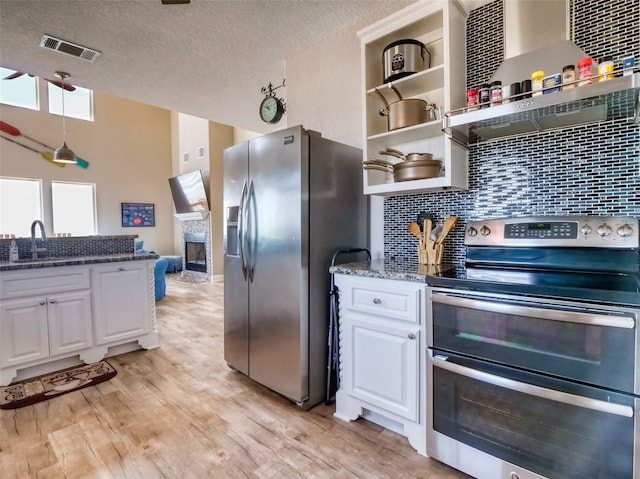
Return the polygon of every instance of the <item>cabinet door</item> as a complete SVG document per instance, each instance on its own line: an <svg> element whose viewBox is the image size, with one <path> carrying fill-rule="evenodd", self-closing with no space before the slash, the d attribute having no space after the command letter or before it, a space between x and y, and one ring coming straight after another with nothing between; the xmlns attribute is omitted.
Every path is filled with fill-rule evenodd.
<svg viewBox="0 0 640 479"><path fill-rule="evenodd" d="M47 307L48 315L50 356L86 348L92 346L91 305L91 298L89 290L79 292L63 293L48 297L48 303Z"/></svg>
<svg viewBox="0 0 640 479"><path fill-rule="evenodd" d="M120 264L92 268L92 277L94 289L94 324L96 340L96 344L103 344L148 333L151 329L150 304L150 290L149 269L146 264Z"/></svg>
<svg viewBox="0 0 640 479"><path fill-rule="evenodd" d="M29 298L5 301L0 302L0 362L2 366L10 366L48 357L49 351L47 317L47 305L46 298Z"/></svg>
<svg viewBox="0 0 640 479"><path fill-rule="evenodd" d="M346 318L345 324L346 328L345 335L346 344L343 350L347 351L344 363L347 392L351 395L393 413L414 421L418 421L418 367L420 335L418 328L395 327L386 323L383 324L349 315L350 319Z"/></svg>

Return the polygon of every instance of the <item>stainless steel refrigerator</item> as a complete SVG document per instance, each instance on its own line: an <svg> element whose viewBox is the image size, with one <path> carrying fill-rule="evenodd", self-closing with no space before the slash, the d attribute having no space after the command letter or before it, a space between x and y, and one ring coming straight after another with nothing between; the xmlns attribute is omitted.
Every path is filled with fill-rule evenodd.
<svg viewBox="0 0 640 479"><path fill-rule="evenodd" d="M367 247L367 202L362 192L361 150L326 139L299 126L275 132L234 146L224 151L224 208L225 212L224 255L224 357L230 367L288 398L306 410L325 399L327 365L328 313L330 276L328 271L334 251L351 247Z"/></svg>

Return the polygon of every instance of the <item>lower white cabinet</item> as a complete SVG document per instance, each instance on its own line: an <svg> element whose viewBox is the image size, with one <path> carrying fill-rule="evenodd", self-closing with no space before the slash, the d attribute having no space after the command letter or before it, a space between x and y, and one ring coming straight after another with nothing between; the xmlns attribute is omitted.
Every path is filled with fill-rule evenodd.
<svg viewBox="0 0 640 479"><path fill-rule="evenodd" d="M414 421L418 421L418 366L420 335L419 329L393 326L355 316L346 321L344 334L345 362L350 372L344 376L348 382L343 386L350 395L385 410Z"/></svg>
<svg viewBox="0 0 640 479"><path fill-rule="evenodd" d="M107 356L141 347L149 349L159 346L155 320L155 299L152 293L154 260L71 266L51 267L0 272L0 385L6 385L16 378L23 379L61 368L54 362L71 358L88 363L98 361Z"/></svg>
<svg viewBox="0 0 640 479"><path fill-rule="evenodd" d="M407 437L412 446L421 454L426 455L425 328L425 285L420 283L337 274L335 280L339 293L340 371L340 387L336 394L336 417L349 421L362 417L388 428Z"/></svg>
<svg viewBox="0 0 640 479"><path fill-rule="evenodd" d="M136 262L110 264L92 268L92 279L94 294L94 320L96 328L95 335L97 344L102 344L146 334L150 331L149 311L151 298L149 286L149 269L147 265Z"/></svg>
<svg viewBox="0 0 640 479"><path fill-rule="evenodd" d="M2 367L14 365L49 357L49 347L48 316L46 298L27 298L0 302L0 363Z"/></svg>

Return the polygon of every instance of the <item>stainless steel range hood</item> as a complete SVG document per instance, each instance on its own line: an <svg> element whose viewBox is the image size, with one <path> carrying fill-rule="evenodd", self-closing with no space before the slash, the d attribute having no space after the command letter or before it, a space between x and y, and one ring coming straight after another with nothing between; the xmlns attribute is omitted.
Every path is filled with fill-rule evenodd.
<svg viewBox="0 0 640 479"><path fill-rule="evenodd" d="M467 144L599 121L628 118L636 123L640 122L640 74L636 70L626 77L617 72L614 79L528 98L514 98L500 105L472 111L462 108L445 113L443 120L443 131L460 144ZM503 0L505 15L505 59L490 80L499 80L505 85L528 79L533 71L544 70L546 75L560 73L565 65L576 65L579 59L589 56L568 39L571 23L567 0Z"/></svg>
<svg viewBox="0 0 640 479"><path fill-rule="evenodd" d="M489 81L499 80L505 85L529 79L532 72L542 70L548 75L562 72L562 68L567 65L576 65L579 59L588 55L570 40L571 22L569 0L503 0L504 22L504 46L505 58Z"/></svg>

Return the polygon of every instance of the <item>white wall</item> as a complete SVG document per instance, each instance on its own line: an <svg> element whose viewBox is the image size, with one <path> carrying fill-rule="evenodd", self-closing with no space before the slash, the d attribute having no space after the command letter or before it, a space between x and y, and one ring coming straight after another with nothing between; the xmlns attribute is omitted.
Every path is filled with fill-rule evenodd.
<svg viewBox="0 0 640 479"><path fill-rule="evenodd" d="M360 56L360 41L357 35L358 31L414 2L407 0L390 2L384 8L371 12L368 18L351 25L321 42L286 59L287 76L286 81L287 106L286 121L289 126L301 124L306 128L321 132L324 137L361 148L363 144ZM384 249L383 238L383 199L379 197L370 197L370 241L369 248L374 258L382 257Z"/></svg>

